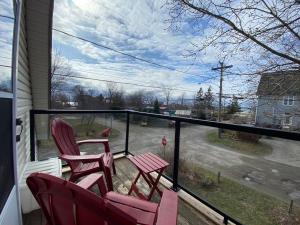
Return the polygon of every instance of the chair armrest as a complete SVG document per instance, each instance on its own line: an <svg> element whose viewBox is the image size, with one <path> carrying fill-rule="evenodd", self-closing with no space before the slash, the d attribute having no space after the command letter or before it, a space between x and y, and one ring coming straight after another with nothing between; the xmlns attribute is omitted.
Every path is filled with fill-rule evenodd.
<svg viewBox="0 0 300 225"><path fill-rule="evenodd" d="M108 142L108 139L86 139L88 140L83 140L75 142L77 143L77 145L88 144L95 144Z"/></svg>
<svg viewBox="0 0 300 225"><path fill-rule="evenodd" d="M79 182L78 181L77 185L85 189L89 189L95 185L99 185L98 186L101 196L103 196L107 193L107 189L102 175L94 173L87 176Z"/></svg>
<svg viewBox="0 0 300 225"><path fill-rule="evenodd" d="M122 205L125 206L132 208L140 209L144 211L152 212L153 213L157 212L157 207L159 206L155 203L149 202L144 200L138 199L134 197L121 194L111 191L104 196L104 199L113 203L117 203Z"/></svg>
<svg viewBox="0 0 300 225"><path fill-rule="evenodd" d="M63 160L68 162L69 161L79 161L83 163L94 162L102 160L103 154L91 155L68 155L64 154L58 157Z"/></svg>
<svg viewBox="0 0 300 225"><path fill-rule="evenodd" d="M177 193L174 192L169 190L164 190L160 203L158 207L157 216L156 225L176 225L177 223L178 203L178 198Z"/></svg>
<svg viewBox="0 0 300 225"><path fill-rule="evenodd" d="M104 149L106 153L109 152L110 152L109 144L109 140L107 139L89 139L85 140L79 141L76 142L78 146L82 145L83 144L98 144L100 143L104 145Z"/></svg>

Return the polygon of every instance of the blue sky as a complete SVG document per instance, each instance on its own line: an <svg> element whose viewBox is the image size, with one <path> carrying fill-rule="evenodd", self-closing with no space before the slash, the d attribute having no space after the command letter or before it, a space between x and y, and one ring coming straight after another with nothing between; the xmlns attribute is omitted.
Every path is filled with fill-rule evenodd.
<svg viewBox="0 0 300 225"><path fill-rule="evenodd" d="M109 50L97 47L89 43L69 37L53 30L53 49L58 50L61 54L72 66L74 72L81 76L121 82L128 82L177 89L172 92L172 97L176 98L184 94L186 98L192 98L201 87L205 90L211 85L214 93L218 93L219 83L219 73L210 69L218 64L220 53L217 48L210 47L206 50L206 54L202 53L196 58L187 57L190 50L196 50L192 43L198 43L204 40L205 36L214 32L213 27L209 27L205 20L200 24L192 23L188 20L182 24L181 30L177 31L170 29L168 10L164 5L165 0L140 0L136 1L106 0L97 1L87 0L55 0L53 23L53 28L61 30L138 57L182 71L187 73L181 73L152 65L121 55ZM12 21L0 17L0 27L1 63L10 65L11 53L10 44L12 36ZM224 81L224 93L243 93L247 89L245 85L241 85L242 79L238 77L226 77ZM101 92L105 91L107 82L101 82L85 80L70 80L70 83L80 84L88 88L94 88ZM154 91L159 96L163 95L162 90L142 87L135 85L117 84L120 88L129 93L139 90ZM10 0L1 1L1 14L11 15L9 8ZM227 64L235 64L233 71L243 66L243 62L237 57L228 59ZM1 68L0 73L0 82L8 80L10 75L9 69ZM199 31L195 32L194 26L201 27Z"/></svg>
<svg viewBox="0 0 300 225"><path fill-rule="evenodd" d="M173 92L172 97L178 97L185 92L185 96L192 97L201 86L206 90L210 84L217 94L219 80L216 72L211 70L212 66L217 66L219 53L217 49L209 48L206 53L199 56L196 60L192 57L186 57L188 51L196 49L191 43L201 41L207 32L214 32L205 22L196 25L202 28L201 32L195 32L192 28L195 24L186 22L180 31L170 30L168 21L169 17L167 9L164 5L164 1L158 0L151 1L143 0L136 1L106 0L99 1L83 0L61 0L55 2L53 26L55 28L141 58L186 72L186 74L158 67L121 55L109 50L97 47L89 43L78 40L53 31L53 49L58 49L71 65L74 71L82 76L125 82L130 82L181 89ZM241 78L229 79L224 80L224 93L240 93L244 90L239 84ZM104 90L106 86L105 82L86 81L80 80L81 84L87 87ZM118 85L128 92L145 89L134 85ZM157 95L162 94L156 88ZM234 63L239 64L234 58Z"/></svg>

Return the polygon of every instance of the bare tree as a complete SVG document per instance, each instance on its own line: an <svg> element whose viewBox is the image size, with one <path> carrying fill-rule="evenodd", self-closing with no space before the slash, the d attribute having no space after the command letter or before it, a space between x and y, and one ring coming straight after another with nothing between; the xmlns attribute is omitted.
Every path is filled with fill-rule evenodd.
<svg viewBox="0 0 300 225"><path fill-rule="evenodd" d="M124 94L124 90L117 85L116 83L112 82L107 82L106 87L107 85L106 93L107 99L108 97L108 103L110 108L113 109L121 109L124 107L125 101Z"/></svg>
<svg viewBox="0 0 300 225"><path fill-rule="evenodd" d="M88 109L87 94L87 93L81 85L76 85L75 87L74 85L73 91L72 89L73 93L75 102L79 103L78 104L78 108L81 109Z"/></svg>
<svg viewBox="0 0 300 225"><path fill-rule="evenodd" d="M127 98L127 104L129 107L133 107L135 109L139 111L142 111L144 107L145 97L145 95L143 91L141 90L128 95Z"/></svg>
<svg viewBox="0 0 300 225"><path fill-rule="evenodd" d="M227 48L230 53L244 55L245 59L251 63L255 62L258 65L253 73L287 69L300 66L300 6L299 1L291 0L284 0L280 1L270 0L224 0L220 1L216 0L199 1L193 0L167 0L166 6L169 8L170 15L172 19L171 22L173 28L179 29L181 22L191 21L195 24L199 24L194 26L197 31L203 31L203 21L210 28L210 32L206 32L202 37L199 44L193 43L196 49L191 52L192 55L197 55L200 51L204 51L211 46L221 49Z"/></svg>
<svg viewBox="0 0 300 225"><path fill-rule="evenodd" d="M53 97L52 95L51 107L55 109L57 109L69 107L69 96L64 93L60 92L56 93L55 93Z"/></svg>
<svg viewBox="0 0 300 225"><path fill-rule="evenodd" d="M156 95L154 91L148 91L144 92L144 102L149 105L153 105L156 98Z"/></svg>
<svg viewBox="0 0 300 225"><path fill-rule="evenodd" d="M54 50L52 56L52 61L50 78L51 80L51 96L54 96L55 92L60 91L60 89L72 73L72 69L71 66L67 60L63 58L59 50Z"/></svg>
<svg viewBox="0 0 300 225"><path fill-rule="evenodd" d="M107 82L106 85L106 95L108 99L108 103L111 104L114 96L118 90L118 87L116 83L111 82Z"/></svg>
<svg viewBox="0 0 300 225"><path fill-rule="evenodd" d="M162 92L164 96L166 101L166 105L169 106L169 102L172 95L173 89L167 85L163 84L161 84L162 88Z"/></svg>

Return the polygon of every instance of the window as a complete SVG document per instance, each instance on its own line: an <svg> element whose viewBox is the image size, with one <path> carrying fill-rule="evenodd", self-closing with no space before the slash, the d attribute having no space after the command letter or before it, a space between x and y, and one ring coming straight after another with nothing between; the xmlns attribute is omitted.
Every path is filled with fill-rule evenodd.
<svg viewBox="0 0 300 225"><path fill-rule="evenodd" d="M0 214L15 183L14 179L13 154L13 134L12 125L13 113L12 109L13 107L12 82L12 50L13 42L14 22L13 0L1 0L0 3Z"/></svg>
<svg viewBox="0 0 300 225"><path fill-rule="evenodd" d="M283 121L283 125L292 125L292 119L293 117L289 115L285 115Z"/></svg>
<svg viewBox="0 0 300 225"><path fill-rule="evenodd" d="M290 106L292 106L294 103L294 96L284 96L283 99L283 105Z"/></svg>
<svg viewBox="0 0 300 225"><path fill-rule="evenodd" d="M0 3L0 50L1 48L0 55L0 92L11 92L12 90L12 68L11 70L12 62L12 56L13 36L14 24L14 20L13 1L11 0L2 0Z"/></svg>

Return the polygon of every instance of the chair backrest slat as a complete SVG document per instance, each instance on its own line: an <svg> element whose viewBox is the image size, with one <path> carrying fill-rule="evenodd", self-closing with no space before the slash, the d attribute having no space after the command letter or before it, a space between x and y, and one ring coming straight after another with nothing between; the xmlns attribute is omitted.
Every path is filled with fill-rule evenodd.
<svg viewBox="0 0 300 225"><path fill-rule="evenodd" d="M80 155L80 150L76 142L73 128L66 122L60 118L56 118L52 120L51 125L51 132L55 142L61 154L74 155ZM73 162L69 163L72 169L74 169L81 163L77 162Z"/></svg>
<svg viewBox="0 0 300 225"><path fill-rule="evenodd" d="M37 201L40 205L47 220L48 225L85 225L89 224L98 225L119 225L120 223L126 225L136 225L137 223L135 219L116 208L110 206L104 199L90 191L82 188L75 184L47 174L37 173L33 173L27 179L27 184Z"/></svg>

